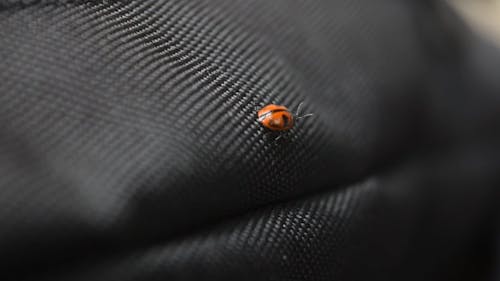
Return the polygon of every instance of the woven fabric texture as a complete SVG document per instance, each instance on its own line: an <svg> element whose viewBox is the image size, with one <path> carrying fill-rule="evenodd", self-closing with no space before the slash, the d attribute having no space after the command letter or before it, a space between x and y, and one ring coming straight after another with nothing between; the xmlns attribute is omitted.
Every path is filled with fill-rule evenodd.
<svg viewBox="0 0 500 281"><path fill-rule="evenodd" d="M312 1L262 0L243 1L223 0L37 1L0 0L0 254L1 280L442 280L489 280L496 265L494 245L498 232L498 195L500 158L500 85L492 73L498 73L499 51L467 30L447 7L434 1L368 0L318 0ZM300 102L315 116L301 120L279 142L256 121L256 109L272 102L295 109Z"/></svg>

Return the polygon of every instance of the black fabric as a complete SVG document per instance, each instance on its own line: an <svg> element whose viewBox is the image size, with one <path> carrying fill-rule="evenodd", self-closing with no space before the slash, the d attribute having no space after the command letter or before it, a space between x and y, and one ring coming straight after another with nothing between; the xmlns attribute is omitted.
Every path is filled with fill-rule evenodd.
<svg viewBox="0 0 500 281"><path fill-rule="evenodd" d="M468 30L447 7L438 1L364 0L295 1L279 0L231 1L158 0L108 1L26 1L0 0L0 263L4 280L492 280L498 265L498 188L500 181L500 114L499 51ZM256 122L256 108L273 102L294 108L302 101L314 117L298 121L293 130L278 141Z"/></svg>

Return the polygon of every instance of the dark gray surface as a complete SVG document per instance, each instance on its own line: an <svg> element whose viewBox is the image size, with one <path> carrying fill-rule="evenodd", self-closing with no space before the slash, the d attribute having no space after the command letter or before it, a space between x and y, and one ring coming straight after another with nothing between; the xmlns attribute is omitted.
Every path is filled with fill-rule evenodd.
<svg viewBox="0 0 500 281"><path fill-rule="evenodd" d="M339 1L146 1L34 1L23 5L18 1L0 1L0 263L7 280L340 280L480 280L492 271L498 196L500 153L499 80L491 73L498 73L498 51L468 32L446 8L429 1ZM282 141L276 143L256 121L255 107L275 102L293 108L302 100L315 117L301 121Z"/></svg>

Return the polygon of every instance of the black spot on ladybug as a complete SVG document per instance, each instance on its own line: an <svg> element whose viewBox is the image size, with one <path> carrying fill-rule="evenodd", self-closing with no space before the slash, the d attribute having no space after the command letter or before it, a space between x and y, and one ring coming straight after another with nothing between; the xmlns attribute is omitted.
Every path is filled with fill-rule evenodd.
<svg viewBox="0 0 500 281"><path fill-rule="evenodd" d="M284 127L287 127L289 124L289 119L286 115L282 115L282 119L284 123Z"/></svg>

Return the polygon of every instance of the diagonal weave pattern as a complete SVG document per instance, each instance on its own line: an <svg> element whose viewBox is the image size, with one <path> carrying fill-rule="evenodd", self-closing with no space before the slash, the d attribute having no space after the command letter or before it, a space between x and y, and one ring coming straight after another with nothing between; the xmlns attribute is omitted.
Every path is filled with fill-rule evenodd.
<svg viewBox="0 0 500 281"><path fill-rule="evenodd" d="M310 1L183 1L22 1L2 0L0 4L0 260L7 280L323 280L409 279L413 280L469 277L457 264L470 263L470 275L480 271L492 261L472 263L470 251L482 253L491 245L478 244L494 225L498 156L498 81L476 81L468 57L478 51L462 42L478 42L444 8L429 1ZM294 108L301 100L314 117L298 123L283 142L276 143L256 121L256 108L272 102Z"/></svg>

